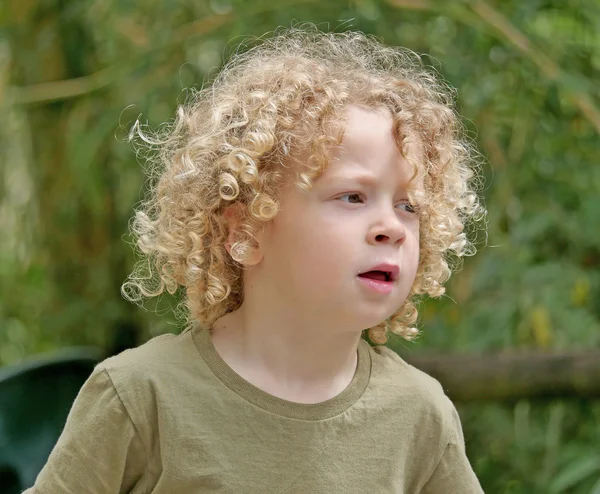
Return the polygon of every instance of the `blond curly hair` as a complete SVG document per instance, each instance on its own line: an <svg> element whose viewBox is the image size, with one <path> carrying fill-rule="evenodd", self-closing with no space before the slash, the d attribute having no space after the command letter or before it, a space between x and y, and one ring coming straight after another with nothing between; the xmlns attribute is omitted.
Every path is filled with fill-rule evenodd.
<svg viewBox="0 0 600 494"><path fill-rule="evenodd" d="M277 31L269 38L235 53L209 86L193 92L187 102L178 108L175 121L153 134L142 129L137 121L129 136L150 152L151 194L138 208L129 227L143 256L121 289L126 299L134 302L182 289L182 313L189 325L197 321L209 327L220 317L240 307L243 299L243 266L256 245L255 233L278 213L277 190L284 181L296 151L310 145L310 159L293 167L298 186L308 188L327 166L329 151L341 138L332 135L330 122L344 122L344 110L351 104L389 109L393 117L393 130L403 155L407 156L415 143L420 149L415 178L419 180L425 193L417 199L420 219L420 259L416 278L407 300L392 317L367 332L374 344L385 344L389 331L410 340L419 333L413 326L417 320L416 297L420 295L441 296L452 267L461 256L474 254L475 248L466 235L465 226L482 218L485 212L476 193L478 156L453 109L453 92L409 50L387 46L361 32L323 33L311 25ZM242 214L229 255L225 247L229 235L223 211L230 205L237 204Z"/></svg>

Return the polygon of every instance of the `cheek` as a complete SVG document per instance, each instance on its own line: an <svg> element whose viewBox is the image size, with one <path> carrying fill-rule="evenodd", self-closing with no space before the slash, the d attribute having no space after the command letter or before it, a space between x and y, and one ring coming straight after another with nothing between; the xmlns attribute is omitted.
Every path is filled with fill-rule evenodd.
<svg viewBox="0 0 600 494"><path fill-rule="evenodd" d="M419 257L420 249L420 230L418 226L414 228L413 235L413 241L414 245L413 248L416 252L417 259Z"/></svg>
<svg viewBox="0 0 600 494"><path fill-rule="evenodd" d="M285 248L286 255L292 264L290 267L298 278L305 279L321 279L320 283L327 284L334 281L341 276L353 259L351 248L353 243L343 222L331 220L320 215L308 215L304 218L300 219L292 224L285 226L286 245L281 245L281 249Z"/></svg>
<svg viewBox="0 0 600 494"><path fill-rule="evenodd" d="M413 267L414 273L417 271L420 258L420 238L419 231L418 227L410 229L409 233L406 240L404 247L406 254L407 259Z"/></svg>
<svg viewBox="0 0 600 494"><path fill-rule="evenodd" d="M326 264L324 263L336 264L336 258L343 256L349 243L343 241L346 236L341 224L337 223L324 221L321 217L318 220L302 226L297 231L298 235L295 239L296 249L302 249L304 254L310 257L316 264Z"/></svg>
<svg viewBox="0 0 600 494"><path fill-rule="evenodd" d="M364 237L361 233L360 223L357 221L349 221L345 218L335 217L321 217L317 226L310 232L311 244L310 249L314 256L318 256L331 265L331 270L335 269L342 270L346 269L355 262L357 257L364 247L361 242Z"/></svg>

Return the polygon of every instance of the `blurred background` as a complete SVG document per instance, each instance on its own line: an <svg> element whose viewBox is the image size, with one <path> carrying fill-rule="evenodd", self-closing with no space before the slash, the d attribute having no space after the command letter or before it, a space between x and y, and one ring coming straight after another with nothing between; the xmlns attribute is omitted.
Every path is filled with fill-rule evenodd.
<svg viewBox="0 0 600 494"><path fill-rule="evenodd" d="M177 302L166 296L142 309L123 301L119 291L134 262L126 224L144 192L143 160L125 140L136 117L153 128L170 119L189 87L202 85L246 36L258 36L296 21L311 21L324 30L358 29L422 54L458 92L458 108L485 158L483 195L488 209L488 238L480 238L479 250L450 281L446 298L425 301L420 305L422 337L415 343L389 342L392 348L441 380L461 412L470 460L487 493L600 493L600 82L600 2L596 0L327 0L211 0L145 0L19 0L0 5L0 372L0 471L3 451L29 432L28 448L35 448L35 417L16 428L5 416L36 408L32 388L1 386L47 358L72 359L63 349L78 347L84 360L95 347L102 357L179 328L169 308ZM19 456L13 450L4 460L7 464ZM61 409L68 411L69 397Z"/></svg>

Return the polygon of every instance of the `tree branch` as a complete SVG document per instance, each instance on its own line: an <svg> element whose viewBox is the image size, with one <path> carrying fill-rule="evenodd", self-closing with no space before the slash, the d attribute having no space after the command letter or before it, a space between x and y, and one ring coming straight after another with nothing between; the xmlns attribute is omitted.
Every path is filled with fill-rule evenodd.
<svg viewBox="0 0 600 494"><path fill-rule="evenodd" d="M422 355L402 356L407 362L439 380L450 397L457 401L467 401L514 400L532 398L578 397L579 398L600 398L600 351L583 353L544 354L466 355Z"/></svg>
<svg viewBox="0 0 600 494"><path fill-rule="evenodd" d="M112 84L127 72L133 71L135 63L123 68L109 67L90 75L73 79L42 83L24 87L13 87L8 89L13 103L19 105L41 103L72 98L87 94ZM211 16L182 25L167 42L158 46L153 46L136 57L137 60L143 60L148 54L173 45L180 44L191 38L205 35L214 31L236 17L234 14L221 14ZM249 11L244 12L245 15L256 15L274 9L274 5L270 4L254 4ZM276 6L278 9L306 3L313 3L317 0L292 0Z"/></svg>
<svg viewBox="0 0 600 494"><path fill-rule="evenodd" d="M561 83L565 78L565 73L557 63L539 49L535 48L528 38L519 31L506 17L483 0L470 0L470 4L473 11L505 40L514 46L526 57L535 64L548 79ZM589 94L583 91L574 91L563 83L561 84L571 100L581 111L595 128L597 133L600 134L600 112L595 106Z"/></svg>
<svg viewBox="0 0 600 494"><path fill-rule="evenodd" d="M118 80L124 71L114 67L108 67L88 76L65 80L55 81L37 84L25 87L10 89L13 103L19 105L25 105L73 98L90 93L107 86ZM138 56L138 60L143 58L153 51L182 42L192 37L206 35L226 23L233 16L227 15L212 16L183 25L169 40L166 44L157 47L153 47ZM133 70L134 63L125 70Z"/></svg>
<svg viewBox="0 0 600 494"><path fill-rule="evenodd" d="M406 9L417 10L432 10L432 5L431 1L427 0L388 0L388 4L392 6Z"/></svg>
<svg viewBox="0 0 600 494"><path fill-rule="evenodd" d="M597 133L600 134L600 112L589 94L583 90L574 91L565 83L566 75L560 66L551 58L533 45L530 40L513 25L510 20L483 0L468 0L467 3L483 22L493 30L497 36L515 47L528 59L536 65L547 78L558 83L566 92L569 98L595 128ZM462 23L467 22L456 14L457 10L436 6L436 2L432 0L387 0L388 4L393 7L415 10L442 11L447 15Z"/></svg>

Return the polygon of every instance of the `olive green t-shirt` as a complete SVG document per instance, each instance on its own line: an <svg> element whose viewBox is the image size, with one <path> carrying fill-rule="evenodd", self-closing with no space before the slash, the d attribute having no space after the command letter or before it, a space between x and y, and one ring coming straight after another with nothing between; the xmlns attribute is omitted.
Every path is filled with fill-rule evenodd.
<svg viewBox="0 0 600 494"><path fill-rule="evenodd" d="M128 350L97 365L75 399L63 432L29 494L146 493L163 494L216 493L309 493L313 494L390 493L466 494L483 492L465 454L465 446L458 414L437 381L411 366L388 348L372 348L363 340L359 341L357 370L349 386L335 398L316 404L299 404L275 397L245 381L219 357L206 330L197 327L178 335L164 334L137 348Z"/></svg>

